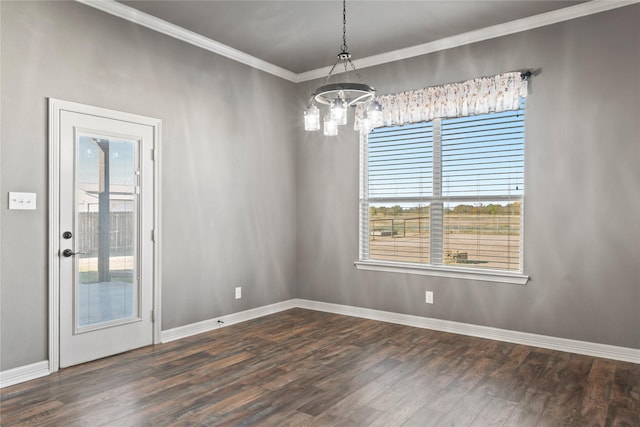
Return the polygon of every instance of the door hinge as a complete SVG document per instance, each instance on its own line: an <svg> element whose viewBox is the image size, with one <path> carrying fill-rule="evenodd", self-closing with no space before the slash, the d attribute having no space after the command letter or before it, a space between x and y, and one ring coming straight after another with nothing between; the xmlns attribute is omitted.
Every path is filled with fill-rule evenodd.
<svg viewBox="0 0 640 427"><path fill-rule="evenodd" d="M151 161L155 161L156 155L156 151L155 149L151 149Z"/></svg>
<svg viewBox="0 0 640 427"><path fill-rule="evenodd" d="M151 312L151 322L155 322L156 321L155 317L155 313L153 309Z"/></svg>
<svg viewBox="0 0 640 427"><path fill-rule="evenodd" d="M152 229L151 232L151 241L155 242L155 229Z"/></svg>

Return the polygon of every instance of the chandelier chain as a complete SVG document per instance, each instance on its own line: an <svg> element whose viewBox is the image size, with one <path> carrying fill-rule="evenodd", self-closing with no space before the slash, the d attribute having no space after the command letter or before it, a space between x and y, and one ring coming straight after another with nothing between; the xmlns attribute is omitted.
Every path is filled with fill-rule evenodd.
<svg viewBox="0 0 640 427"><path fill-rule="evenodd" d="M343 43L341 47L342 51L343 52L347 52L348 48L346 40L346 0L343 0Z"/></svg>
<svg viewBox="0 0 640 427"><path fill-rule="evenodd" d="M344 68L345 74L344 78L345 82L348 81L348 72L347 62L351 63L352 68L355 70L355 68L347 56L345 60L341 55L338 55L338 60L334 63L324 81L323 84L324 85L328 84L336 67L340 62L344 62ZM348 47L346 41L346 0L343 0L343 42L341 48L341 54L348 53ZM362 81L362 79L356 70L356 74L360 81Z"/></svg>

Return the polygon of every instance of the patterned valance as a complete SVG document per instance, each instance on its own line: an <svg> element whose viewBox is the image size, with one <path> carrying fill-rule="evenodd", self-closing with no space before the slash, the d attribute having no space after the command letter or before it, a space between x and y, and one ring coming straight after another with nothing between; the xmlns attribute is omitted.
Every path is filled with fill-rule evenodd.
<svg viewBox="0 0 640 427"><path fill-rule="evenodd" d="M361 105L356 108L354 130L363 130L366 134L374 127L389 126L428 121L438 118L451 117L458 117L519 109L519 98L527 96L527 80L523 79L520 72L511 72L489 77L479 78L463 82L431 87L395 94L377 96L375 100L382 106L383 117L382 122L371 125L364 121L366 114L366 106Z"/></svg>

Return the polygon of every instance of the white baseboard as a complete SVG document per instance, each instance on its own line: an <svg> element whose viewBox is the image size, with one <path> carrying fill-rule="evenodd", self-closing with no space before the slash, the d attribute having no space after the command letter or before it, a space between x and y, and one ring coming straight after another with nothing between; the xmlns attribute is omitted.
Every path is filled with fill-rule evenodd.
<svg viewBox="0 0 640 427"><path fill-rule="evenodd" d="M50 374L49 364L48 360L39 362L11 369L0 372L0 388L6 387L31 380L45 376Z"/></svg>
<svg viewBox="0 0 640 427"><path fill-rule="evenodd" d="M164 343L184 338L223 327L226 327L238 323L283 311L288 309L295 308L295 299L285 301L223 316L179 327L163 331L160 334L161 342Z"/></svg>
<svg viewBox="0 0 640 427"><path fill-rule="evenodd" d="M300 299L296 299L296 307L375 320L416 327L483 338L567 352L640 364L640 349L636 349L541 335L450 321L396 313L350 306Z"/></svg>
<svg viewBox="0 0 640 427"><path fill-rule="evenodd" d="M635 349L568 339L463 323L384 311L344 305L301 299L290 300L184 326L161 332L161 338L163 343L205 332L237 323L293 308L301 308L357 317L409 326L489 339L591 356L635 363L640 363L640 349ZM218 320L222 320L224 324L218 324Z"/></svg>
<svg viewBox="0 0 640 427"><path fill-rule="evenodd" d="M161 332L161 342L164 343L206 332L293 308L301 308L374 320L483 338L603 358L640 364L640 349L628 348L508 330L450 321L344 305L301 299L292 299L273 304L227 315L167 330ZM44 361L0 372L0 388L42 377L50 374L49 361Z"/></svg>

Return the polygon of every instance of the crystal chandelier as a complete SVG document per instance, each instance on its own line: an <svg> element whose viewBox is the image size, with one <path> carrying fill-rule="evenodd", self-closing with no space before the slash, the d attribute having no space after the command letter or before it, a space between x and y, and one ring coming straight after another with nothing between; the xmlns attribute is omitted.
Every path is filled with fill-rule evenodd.
<svg viewBox="0 0 640 427"><path fill-rule="evenodd" d="M370 129L382 122L382 110L380 104L374 101L375 89L363 82L361 77L351 59L351 55L348 51L346 39L346 0L343 0L343 41L337 61L333 65L324 81L322 86L318 87L309 99L309 105L304 114L305 131L316 131L320 129L321 120L320 111L316 103L328 105L330 110L322 117L324 136L334 136L338 134L338 126L347 124L347 108L362 104L369 104L367 110L367 116L364 120L363 128ZM344 82L330 83L332 75L339 63L344 65ZM350 70L356 75L359 82L349 82L349 76Z"/></svg>

